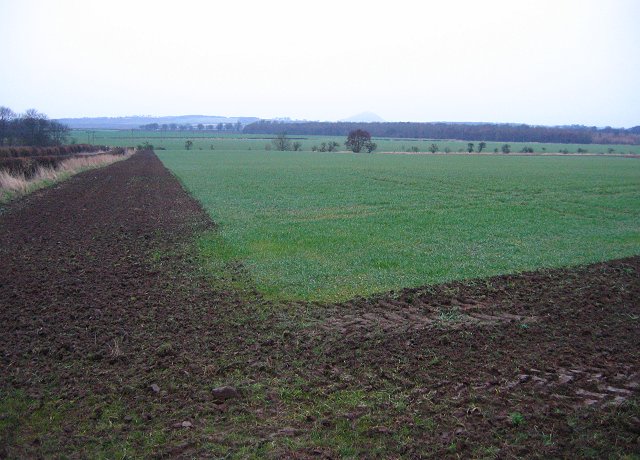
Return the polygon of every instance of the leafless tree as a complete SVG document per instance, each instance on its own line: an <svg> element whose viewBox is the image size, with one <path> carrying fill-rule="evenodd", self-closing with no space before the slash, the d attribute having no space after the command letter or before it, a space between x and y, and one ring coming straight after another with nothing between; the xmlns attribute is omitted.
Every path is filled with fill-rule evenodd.
<svg viewBox="0 0 640 460"><path fill-rule="evenodd" d="M8 107L0 106L0 145L4 145L5 140L8 136L9 132L9 126L12 121L16 118L16 114Z"/></svg>
<svg viewBox="0 0 640 460"><path fill-rule="evenodd" d="M279 133L276 138L272 140L272 143L275 149L275 150L282 151L286 151L291 150L291 140L287 137L286 133Z"/></svg>

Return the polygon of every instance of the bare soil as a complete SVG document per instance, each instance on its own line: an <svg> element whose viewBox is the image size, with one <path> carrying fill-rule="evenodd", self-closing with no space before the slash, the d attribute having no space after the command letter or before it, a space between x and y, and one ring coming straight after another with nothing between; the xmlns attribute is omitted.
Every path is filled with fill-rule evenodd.
<svg viewBox="0 0 640 460"><path fill-rule="evenodd" d="M255 291L242 267L233 267L216 277L201 268L193 238L216 227L150 151L102 169L87 172L20 200L0 211L0 457L69 456L74 458L128 456L215 457L229 454L303 458L368 457L596 457L640 454L640 256L565 270L549 270L391 292L372 298L359 298L337 305L268 303Z"/></svg>

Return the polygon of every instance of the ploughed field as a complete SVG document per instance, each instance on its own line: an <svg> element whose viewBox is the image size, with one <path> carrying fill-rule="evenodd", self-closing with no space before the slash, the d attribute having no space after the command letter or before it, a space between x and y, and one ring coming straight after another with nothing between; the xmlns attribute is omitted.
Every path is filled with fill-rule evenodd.
<svg viewBox="0 0 640 460"><path fill-rule="evenodd" d="M202 205L219 227L198 240L201 253L214 272L226 264L241 263L259 290L271 298L335 301L408 287L550 267L569 266L640 254L640 161L632 158L573 157L415 156L291 152L207 151L162 151L158 156Z"/></svg>
<svg viewBox="0 0 640 460"><path fill-rule="evenodd" d="M81 458L171 457L283 458L396 457L468 458L555 457L632 457L640 452L640 304L640 258L636 256L569 269L552 269L428 285L333 303L273 300L255 288L255 268L239 259L224 227L249 221L223 221L217 227L150 151L99 170L89 171L3 207L0 220L0 458L66 457ZM633 255L623 235L631 226L623 215L637 216L637 210L625 203L636 184L628 177L638 170L630 163L616 171L617 185L604 162L584 173L563 177L573 201L557 201L555 210L572 210L574 219L600 213L591 224L613 218L618 224L590 233L587 225L577 235L590 242L604 240L600 233L613 236ZM587 194L592 210L580 200L586 187L578 180L588 176L599 193ZM183 153L192 175L207 162ZM523 190L546 197L545 187L534 188L529 182ZM249 186L239 166L233 174L240 185ZM221 178L210 168L209 187ZM263 206L245 202L247 213ZM244 204L227 196L229 208ZM517 195L516 181L503 183ZM371 165L372 177L387 177ZM348 176L358 185L361 170ZM443 193L434 195L444 204L449 199ZM188 186L183 170L175 169ZM453 205L444 208L455 217Z"/></svg>

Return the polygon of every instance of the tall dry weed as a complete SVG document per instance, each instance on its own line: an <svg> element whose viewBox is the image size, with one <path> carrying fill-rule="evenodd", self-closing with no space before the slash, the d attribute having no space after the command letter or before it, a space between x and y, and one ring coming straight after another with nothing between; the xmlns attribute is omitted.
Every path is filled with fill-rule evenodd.
<svg viewBox="0 0 640 460"><path fill-rule="evenodd" d="M0 170L0 199L7 199L7 197L25 194L42 187L49 183L59 181L65 178L85 170L92 169L103 166L128 158L131 154L123 155L103 154L75 157L60 162L57 167L53 168L49 167L38 167L32 177L27 180L23 174L16 173L12 174L4 170Z"/></svg>
<svg viewBox="0 0 640 460"><path fill-rule="evenodd" d="M13 175L4 170L0 170L0 188L9 191L21 191L26 190L28 182L24 177L24 175L18 174Z"/></svg>

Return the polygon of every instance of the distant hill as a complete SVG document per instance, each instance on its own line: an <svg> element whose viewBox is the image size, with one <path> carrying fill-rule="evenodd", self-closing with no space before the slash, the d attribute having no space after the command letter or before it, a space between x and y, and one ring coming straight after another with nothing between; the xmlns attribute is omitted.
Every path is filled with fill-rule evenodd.
<svg viewBox="0 0 640 460"><path fill-rule="evenodd" d="M74 118L61 118L57 120L73 129L137 129L142 125L146 125L151 123L166 124L174 123L180 125L186 124L191 125L203 124L206 125L215 125L219 123L231 123L235 124L239 121L244 125L250 124L259 120L257 117L231 117L199 115L184 115L180 116L168 116L162 117L140 116L114 117L96 117Z"/></svg>
<svg viewBox="0 0 640 460"><path fill-rule="evenodd" d="M340 122L356 122L365 123L380 122L384 122L386 121L376 114L372 112L363 112L344 119L340 120Z"/></svg>

